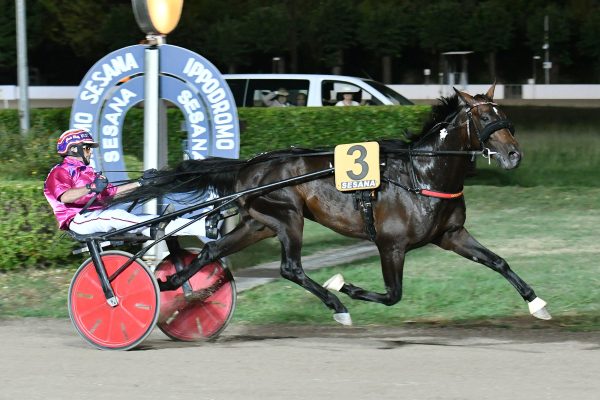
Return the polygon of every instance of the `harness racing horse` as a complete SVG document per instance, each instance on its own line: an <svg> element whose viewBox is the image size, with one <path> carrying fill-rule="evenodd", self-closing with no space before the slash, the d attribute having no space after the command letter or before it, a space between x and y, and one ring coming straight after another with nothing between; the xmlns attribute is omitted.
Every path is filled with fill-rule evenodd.
<svg viewBox="0 0 600 400"><path fill-rule="evenodd" d="M116 201L146 200L171 193L188 193L201 195L208 187L223 196L265 185L266 190L236 199L240 212L240 221L236 228L216 241L207 243L195 261L187 268L159 283L161 290L174 290L205 265L266 238L276 236L281 244L281 275L308 290L334 311L334 320L348 326L352 321L347 309L332 291L336 290L356 299L392 305L401 301L405 253L431 243L491 268L509 281L528 304L530 312L539 319L551 319L543 300L537 297L531 287L513 272L506 261L479 243L465 228L466 208L462 191L471 158L478 153L493 159L504 169L516 169L522 158L512 125L493 100L495 83L485 95L474 96L458 91L452 97L440 99L440 104L433 107L430 119L423 127L422 132L409 143L401 140L380 140L381 179L382 183L372 204L372 222L366 225L366 214L355 211L353 194L337 191L332 174L333 153L319 150L293 149L266 153L249 160L213 159L184 161L175 168L158 171L155 184L140 187ZM379 251L386 293L378 293L347 283L339 273L322 285L307 276L301 264L301 253L304 218L315 221L343 235L373 240ZM288 179L325 170L322 174L286 184L276 184Z"/></svg>

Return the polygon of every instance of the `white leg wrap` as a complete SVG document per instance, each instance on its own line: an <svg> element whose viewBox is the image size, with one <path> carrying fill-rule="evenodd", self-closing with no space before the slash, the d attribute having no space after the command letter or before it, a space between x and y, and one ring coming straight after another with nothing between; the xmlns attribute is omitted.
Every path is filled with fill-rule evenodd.
<svg viewBox="0 0 600 400"><path fill-rule="evenodd" d="M334 320L339 323L346 326L351 326L352 324L352 320L349 313L335 313L333 316Z"/></svg>
<svg viewBox="0 0 600 400"><path fill-rule="evenodd" d="M532 315L537 318L544 320L549 320L552 318L548 311L547 311L545 307L547 304L545 301L538 297L537 297L532 301L528 303L529 310Z"/></svg>
<svg viewBox="0 0 600 400"><path fill-rule="evenodd" d="M324 288L336 291L339 291L343 286L345 282L343 276L340 274L336 274L326 281L323 285Z"/></svg>

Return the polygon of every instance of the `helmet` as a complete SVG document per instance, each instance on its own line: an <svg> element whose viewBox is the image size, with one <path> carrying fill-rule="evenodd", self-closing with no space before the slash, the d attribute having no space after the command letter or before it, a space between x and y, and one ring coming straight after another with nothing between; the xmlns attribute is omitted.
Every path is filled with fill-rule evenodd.
<svg viewBox="0 0 600 400"><path fill-rule="evenodd" d="M84 129L71 129L62 133L57 142L57 152L62 156L66 156L70 154L70 150L75 146L83 147L85 145L94 148L100 147L98 143L94 141L92 136L88 130ZM78 149L74 152L76 156L83 156L82 149Z"/></svg>

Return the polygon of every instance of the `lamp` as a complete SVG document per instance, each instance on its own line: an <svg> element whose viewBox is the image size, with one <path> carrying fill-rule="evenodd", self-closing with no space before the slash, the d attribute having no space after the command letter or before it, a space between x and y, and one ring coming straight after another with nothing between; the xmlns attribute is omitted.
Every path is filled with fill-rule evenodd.
<svg viewBox="0 0 600 400"><path fill-rule="evenodd" d="M536 62L542 58L538 55L534 55L532 59L533 59L532 65L532 81L534 85L536 82L536 73L537 71Z"/></svg>
<svg viewBox="0 0 600 400"><path fill-rule="evenodd" d="M173 31L177 25L181 15L183 4L183 0L132 0L132 5L136 21L141 30L148 35L166 35Z"/></svg>

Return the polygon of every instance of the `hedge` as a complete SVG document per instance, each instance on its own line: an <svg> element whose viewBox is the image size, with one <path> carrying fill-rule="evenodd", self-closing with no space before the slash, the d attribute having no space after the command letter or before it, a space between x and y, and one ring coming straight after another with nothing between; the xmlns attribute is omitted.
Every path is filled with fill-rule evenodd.
<svg viewBox="0 0 600 400"><path fill-rule="evenodd" d="M60 132L68 128L70 109L36 109L31 112L31 136L23 139L20 134L17 110L0 110L0 174L0 234L3 239L0 251L0 272L29 267L74 267L80 263L81 257L72 256L70 251L78 245L58 231L56 222L42 193L42 182L51 166L60 159L55 155L55 142ZM292 145L304 147L318 147L383 138L401 137L405 129L418 130L429 112L429 106L391 107L349 107L245 109L239 109L239 117L243 127L241 138L241 157L246 158L265 151L288 147ZM126 153L141 159L143 148L143 109L129 110L124 123L123 147ZM187 134L181 130L183 115L178 109L168 109L170 163L175 163L181 159L181 141ZM36 179L26 182L22 179Z"/></svg>
<svg viewBox="0 0 600 400"><path fill-rule="evenodd" d="M263 109L253 108L240 109L239 117L244 127L241 137L242 158L264 151L288 147L292 145L307 147L332 146L336 144L358 142L380 138L402 137L406 129L413 130L419 130L422 122L429 113L430 106L418 106L406 107L391 106L387 107L350 107L296 108L292 109L276 108Z"/></svg>
<svg viewBox="0 0 600 400"><path fill-rule="evenodd" d="M77 244L70 239L64 237L62 232L58 230L57 223L48 204L42 194L43 186L42 181L28 181L24 182L14 181L6 182L0 181L0 237L2 238L0 248L0 273L29 266L43 267L76 266L80 257L71 256L71 252Z"/></svg>
<svg viewBox="0 0 600 400"><path fill-rule="evenodd" d="M240 157L246 158L261 152L283 148L293 145L308 147L326 146L381 138L400 137L405 129L418 130L429 112L430 106L383 106L379 107L265 108L242 108L237 112L242 125ZM35 109L31 111L32 133L47 140L48 152L53 153L52 146L60 132L68 128L70 109ZM126 115L123 130L123 146L125 153L143 159L143 109L133 108ZM181 141L187 137L181 129L184 116L178 109L170 108L168 114L169 163L174 163L181 159ZM19 129L18 115L16 110L0 110L0 133L4 138L6 134L15 137ZM0 146L0 156L5 151L7 146Z"/></svg>

